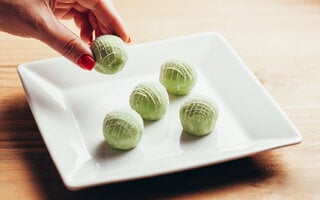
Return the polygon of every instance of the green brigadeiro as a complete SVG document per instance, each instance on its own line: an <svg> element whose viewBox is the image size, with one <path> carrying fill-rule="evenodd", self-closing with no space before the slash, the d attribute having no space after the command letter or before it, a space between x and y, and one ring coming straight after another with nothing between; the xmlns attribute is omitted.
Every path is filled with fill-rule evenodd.
<svg viewBox="0 0 320 200"><path fill-rule="evenodd" d="M140 115L133 110L129 108L127 109L122 109L113 111L107 114L104 119L103 124L103 131L104 137L106 141L112 148L117 149L124 150L128 150L136 147L142 137L144 125L143 126L143 121Z"/></svg>
<svg viewBox="0 0 320 200"><path fill-rule="evenodd" d="M133 90L130 96L130 104L131 108L135 110L138 114L139 113L144 120L157 120L161 118L165 113L168 107L169 103L169 98L165 88L159 83L157 82L153 82L149 81L151 82L144 82L137 85Z"/></svg>
<svg viewBox="0 0 320 200"><path fill-rule="evenodd" d="M208 99L203 97L199 98L198 97L190 100L181 105L180 110L180 121L184 132L193 135L199 136L203 136L208 134L213 131L214 128L217 120L218 114L218 110L214 104Z"/></svg>
<svg viewBox="0 0 320 200"><path fill-rule="evenodd" d="M193 88L196 82L197 78L197 73L195 69L192 64L184 60L178 59L170 59L161 65L160 73L160 77L159 79L162 84L167 90L169 92L176 95L185 95L189 93Z"/></svg>
<svg viewBox="0 0 320 200"><path fill-rule="evenodd" d="M128 57L125 43L122 40L122 39L117 36L113 35L102 35L95 39L91 47L96 63L95 67L94 68L95 70L101 73L108 74L114 74L120 71L125 65L128 59Z"/></svg>

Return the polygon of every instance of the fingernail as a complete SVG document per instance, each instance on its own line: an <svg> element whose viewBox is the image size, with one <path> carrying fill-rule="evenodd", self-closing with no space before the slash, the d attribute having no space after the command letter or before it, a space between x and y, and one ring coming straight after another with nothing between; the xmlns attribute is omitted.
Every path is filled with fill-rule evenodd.
<svg viewBox="0 0 320 200"><path fill-rule="evenodd" d="M90 41L93 41L93 34L91 32L90 36L89 40L90 38Z"/></svg>
<svg viewBox="0 0 320 200"><path fill-rule="evenodd" d="M131 38L129 36L128 43L132 42L131 41Z"/></svg>
<svg viewBox="0 0 320 200"><path fill-rule="evenodd" d="M77 62L80 67L87 70L92 70L94 68L95 64L95 62L92 56L85 54L83 55L79 58Z"/></svg>
<svg viewBox="0 0 320 200"><path fill-rule="evenodd" d="M91 46L93 42L93 37L91 33L89 40L88 45Z"/></svg>

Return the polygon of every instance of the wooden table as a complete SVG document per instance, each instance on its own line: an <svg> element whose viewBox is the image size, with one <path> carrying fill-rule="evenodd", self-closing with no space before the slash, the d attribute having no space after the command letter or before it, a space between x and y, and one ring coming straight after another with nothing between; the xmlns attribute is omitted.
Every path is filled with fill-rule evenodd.
<svg viewBox="0 0 320 200"><path fill-rule="evenodd" d="M265 87L288 115L303 136L303 142L300 144L257 154L246 158L203 168L174 174L98 187L72 192L65 188L43 142L26 100L16 69L20 63L59 56L58 54L45 45L32 39L23 39L0 32L0 199L320 199L320 1L316 0L201 0L163 0L159 1L145 0L115 0L115 5L126 24L134 44L194 33L209 31L217 31L223 34ZM64 22L72 29L76 30L72 23Z"/></svg>

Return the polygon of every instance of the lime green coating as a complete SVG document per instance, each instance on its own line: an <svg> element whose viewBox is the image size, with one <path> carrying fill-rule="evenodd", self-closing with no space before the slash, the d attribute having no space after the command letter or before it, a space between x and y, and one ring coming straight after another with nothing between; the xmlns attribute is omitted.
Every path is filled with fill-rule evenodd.
<svg viewBox="0 0 320 200"><path fill-rule="evenodd" d="M160 74L160 79L159 77L160 82L164 85L168 92L169 92L176 95L185 95L189 93L193 88L196 82L197 78L197 73L195 69L192 64L187 62L183 60L173 59L167 61L161 65Z"/></svg>
<svg viewBox="0 0 320 200"><path fill-rule="evenodd" d="M144 127L142 118L132 109L128 108L129 109L123 109L114 111L107 114L104 119L103 124L103 131L104 137L106 141L112 148L117 149L124 150L128 150L136 147L140 140L142 136Z"/></svg>
<svg viewBox="0 0 320 200"><path fill-rule="evenodd" d="M96 63L95 67L94 68L95 70L101 73L108 74L114 74L120 71L125 65L128 59L127 50L126 51L126 46L122 40L122 39L116 36L112 35L102 35L95 39L91 47Z"/></svg>
<svg viewBox="0 0 320 200"><path fill-rule="evenodd" d="M218 114L218 110L210 100L205 98L194 98L184 103L180 108L180 121L184 132L193 135L199 136L203 136L209 134L214 128L217 120Z"/></svg>
<svg viewBox="0 0 320 200"><path fill-rule="evenodd" d="M135 110L138 114L139 113L144 120L157 120L161 118L165 113L168 107L169 103L169 98L165 88L159 83L157 82L144 82L139 84L133 89L133 90L130 96L130 104L131 108Z"/></svg>

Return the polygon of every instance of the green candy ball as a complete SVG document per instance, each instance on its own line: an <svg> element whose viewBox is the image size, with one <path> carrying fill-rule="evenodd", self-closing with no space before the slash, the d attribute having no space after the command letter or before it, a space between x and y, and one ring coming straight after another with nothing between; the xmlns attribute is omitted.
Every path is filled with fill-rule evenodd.
<svg viewBox="0 0 320 200"><path fill-rule="evenodd" d="M168 92L169 92L176 95L185 95L189 93L193 88L196 82L197 78L197 73L193 65L183 60L173 59L171 59L161 65L160 74L160 79L159 77L160 82L164 85Z"/></svg>
<svg viewBox="0 0 320 200"><path fill-rule="evenodd" d="M141 115L142 118L146 120L157 120L161 118L165 113L168 107L169 103L169 98L167 93L165 89L160 83L154 82L144 82L139 84L133 89L133 90L130 96L130 104L131 108Z"/></svg>
<svg viewBox="0 0 320 200"><path fill-rule="evenodd" d="M121 38L118 37L113 35L102 35L95 39L91 47L96 63L95 67L94 68L95 70L101 73L108 74L113 74L118 72L123 68L127 61L128 57L125 44L124 43Z"/></svg>
<svg viewBox="0 0 320 200"><path fill-rule="evenodd" d="M217 120L218 115L218 111L217 109L214 105L209 99L200 97L202 98L195 98L188 101L181 105L180 110L180 121L184 132L192 135L201 136L209 134L213 130Z"/></svg>
<svg viewBox="0 0 320 200"><path fill-rule="evenodd" d="M139 114L137 114L134 110L130 109L122 109L120 110L116 110L107 114L104 119L103 124L103 131L104 137L107 143L114 149L127 150L131 149L137 146L142 136L143 132L143 121Z"/></svg>

